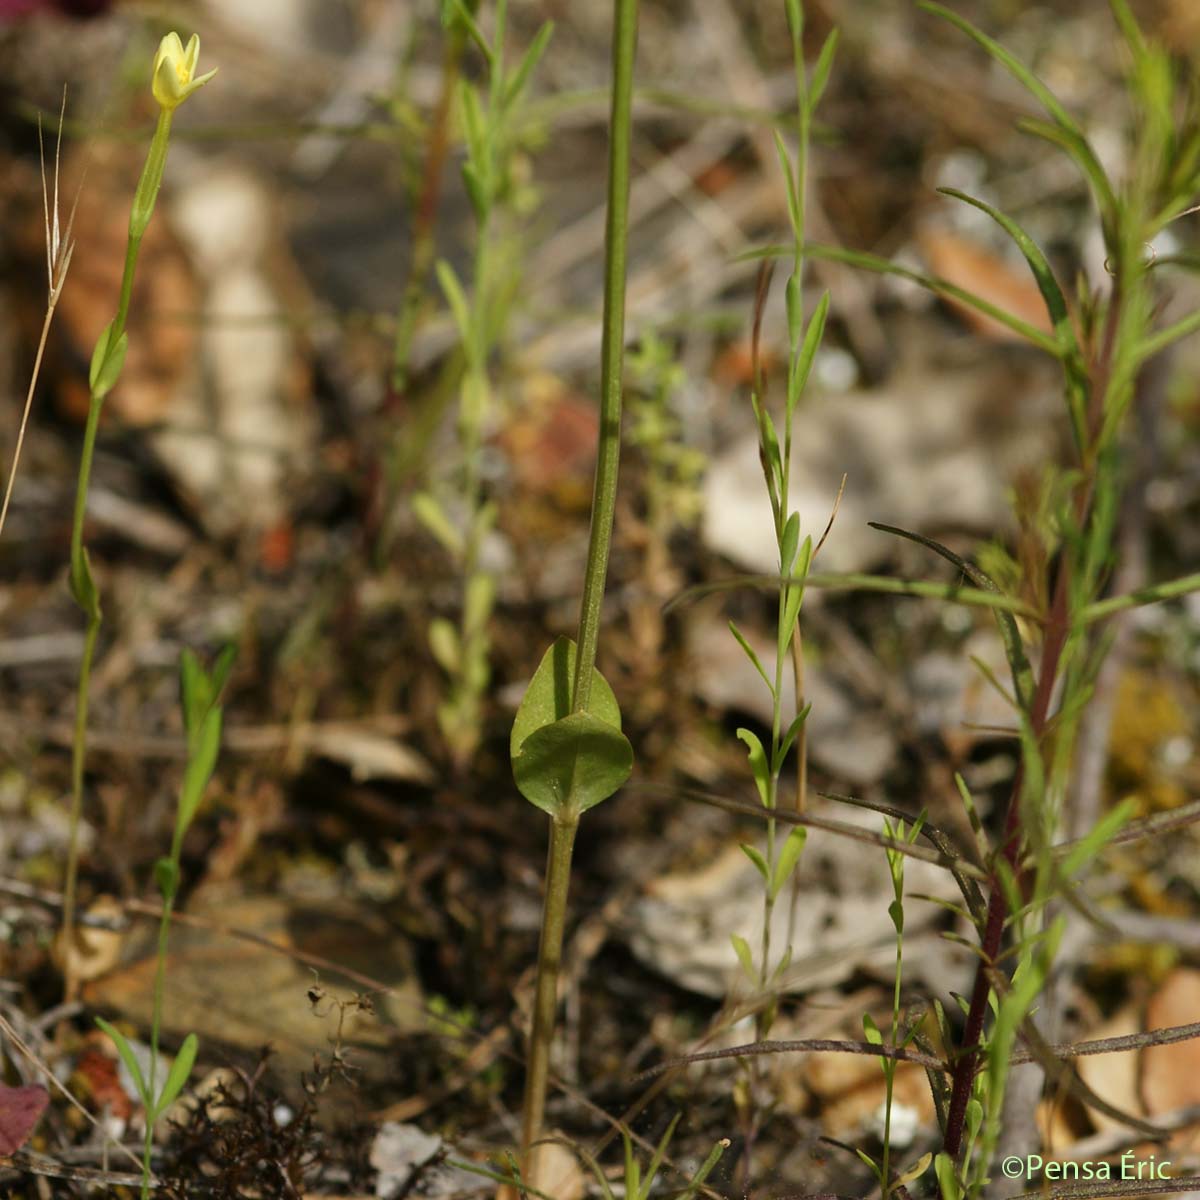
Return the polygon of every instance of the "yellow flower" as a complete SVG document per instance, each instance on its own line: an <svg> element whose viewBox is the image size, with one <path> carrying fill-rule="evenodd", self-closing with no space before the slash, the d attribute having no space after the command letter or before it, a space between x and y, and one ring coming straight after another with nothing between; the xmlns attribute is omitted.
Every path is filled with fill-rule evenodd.
<svg viewBox="0 0 1200 1200"><path fill-rule="evenodd" d="M178 33L172 32L162 38L154 62L152 78L152 92L159 105L166 110L173 110L193 92L202 86L216 73L215 69L199 77L194 77L199 51L199 35L192 34L185 51Z"/></svg>

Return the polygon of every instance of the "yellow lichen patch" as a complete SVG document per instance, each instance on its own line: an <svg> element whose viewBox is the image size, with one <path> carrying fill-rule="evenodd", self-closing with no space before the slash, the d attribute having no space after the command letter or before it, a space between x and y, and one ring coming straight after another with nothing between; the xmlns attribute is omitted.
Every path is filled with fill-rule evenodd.
<svg viewBox="0 0 1200 1200"><path fill-rule="evenodd" d="M1142 814L1178 807L1189 798L1187 791L1173 775L1168 765L1170 746L1178 739L1188 738L1191 733L1187 713L1175 686L1161 675L1141 670L1129 670L1120 679L1112 730L1109 770L1109 781L1114 799L1137 797Z"/></svg>

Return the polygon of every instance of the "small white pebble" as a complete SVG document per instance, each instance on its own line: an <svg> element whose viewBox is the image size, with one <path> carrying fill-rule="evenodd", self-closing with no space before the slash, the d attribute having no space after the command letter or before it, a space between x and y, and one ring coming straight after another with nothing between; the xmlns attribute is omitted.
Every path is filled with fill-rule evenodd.
<svg viewBox="0 0 1200 1200"><path fill-rule="evenodd" d="M915 1140L920 1124L920 1118L916 1109L893 1101L891 1113L890 1141L892 1148L902 1150L908 1148ZM882 1142L884 1135L886 1116L886 1105L881 1103L870 1119L869 1132Z"/></svg>
<svg viewBox="0 0 1200 1200"><path fill-rule="evenodd" d="M1185 735L1180 734L1171 737L1164 743L1161 749L1161 759L1164 766L1171 769L1178 769L1187 765L1192 759L1194 752L1194 747L1191 739Z"/></svg>
<svg viewBox="0 0 1200 1200"><path fill-rule="evenodd" d="M830 347L819 352L815 361L814 370L815 379L819 386L826 390L839 393L848 391L859 382L858 364L852 354L842 348Z"/></svg>

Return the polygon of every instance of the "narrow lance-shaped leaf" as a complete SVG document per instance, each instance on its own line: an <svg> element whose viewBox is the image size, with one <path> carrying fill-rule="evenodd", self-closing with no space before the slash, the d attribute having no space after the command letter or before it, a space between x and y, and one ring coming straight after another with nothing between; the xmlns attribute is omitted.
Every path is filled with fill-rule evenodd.
<svg viewBox="0 0 1200 1200"><path fill-rule="evenodd" d="M801 216L792 162L783 138L779 131L775 129L774 136L776 149L781 171L784 176L789 217L794 230L798 230L800 226Z"/></svg>
<svg viewBox="0 0 1200 1200"><path fill-rule="evenodd" d="M166 1112L178 1096L191 1074L199 1048L197 1036L190 1032L185 1039L174 1061L155 1105L154 1117L156 1118Z"/></svg>
<svg viewBox="0 0 1200 1200"><path fill-rule="evenodd" d="M129 1073L139 1096L148 1112L152 1111L152 1099L148 1094L148 1089L135 1053L125 1036L105 1019L96 1016L96 1024L113 1042L121 1059Z"/></svg>
<svg viewBox="0 0 1200 1200"><path fill-rule="evenodd" d="M839 38L839 29L835 26L831 30L822 46L811 75L807 100L810 111L815 111L822 97L830 75Z"/></svg>
<svg viewBox="0 0 1200 1200"><path fill-rule="evenodd" d="M790 421L800 398L807 384L815 358L816 353L823 336L830 304L830 293L826 290L819 301L806 330L804 342L789 379L788 398L788 412Z"/></svg>
<svg viewBox="0 0 1200 1200"><path fill-rule="evenodd" d="M465 293L452 266L443 258L436 263L435 270L440 284L449 305L464 347L468 345L470 338L470 323L469 308Z"/></svg>
<svg viewBox="0 0 1200 1200"><path fill-rule="evenodd" d="M189 827L200 804L215 767L219 750L222 720L220 708L216 708L209 711L201 729L195 749L186 766L180 799L178 818L178 826L183 832Z"/></svg>
<svg viewBox="0 0 1200 1200"><path fill-rule="evenodd" d="M773 765L773 770L778 773L801 727L807 719L812 707L811 702L808 702L792 721L779 745L779 752L776 760Z"/></svg>
<svg viewBox="0 0 1200 1200"><path fill-rule="evenodd" d="M754 847L746 843L741 843L740 847L745 855L755 867L765 884L769 884L770 878L770 872L764 856L761 852Z"/></svg>
<svg viewBox="0 0 1200 1200"><path fill-rule="evenodd" d="M455 23L459 23L468 33L488 62L489 66L493 65L494 59L493 52L483 32L462 0L443 0L442 13L442 23L445 28L452 28Z"/></svg>
<svg viewBox="0 0 1200 1200"><path fill-rule="evenodd" d="M748 748L748 755L752 773L758 790L761 802L764 807L769 807L769 770L764 748L759 738L749 729L739 728L736 735Z"/></svg>
<svg viewBox="0 0 1200 1200"><path fill-rule="evenodd" d="M1082 129L1049 88L1010 52L957 13L931 0L920 0L919 5L922 9L947 21L971 38L999 63L1039 101L1052 118L1061 136L1056 140L1067 149L1093 186L1106 224L1111 229L1118 210L1116 198L1106 174Z"/></svg>
<svg viewBox="0 0 1200 1200"><path fill-rule="evenodd" d="M752 953L748 944L744 937L734 933L731 937L731 943L746 978L752 985L758 983L758 977L754 966Z"/></svg>
<svg viewBox="0 0 1200 1200"><path fill-rule="evenodd" d="M734 621L730 620L728 624L731 632L746 655L756 669L771 692L773 697L775 693L774 685L767 673L759 657L744 636Z"/></svg>
<svg viewBox="0 0 1200 1200"><path fill-rule="evenodd" d="M648 1200L656 1177L660 1169L673 1134L682 1114L678 1112L670 1123L657 1145L647 1169L645 1176L636 1192L636 1200Z"/></svg>
<svg viewBox="0 0 1200 1200"><path fill-rule="evenodd" d="M554 22L546 22L540 28L506 86L504 98L505 107L513 105L520 97L543 54L554 32Z"/></svg>
<svg viewBox="0 0 1200 1200"><path fill-rule="evenodd" d="M1078 356L1079 348L1064 295L1040 247L1016 221L986 202L953 188L938 188L941 193L959 200L987 214L1008 233L1025 258L1034 276L1056 334L1065 350Z"/></svg>
<svg viewBox="0 0 1200 1200"><path fill-rule="evenodd" d="M770 888L770 898L774 900L793 872L806 843L807 831L804 827L796 826L789 833L779 854Z"/></svg>
<svg viewBox="0 0 1200 1200"><path fill-rule="evenodd" d="M1023 118L1016 123L1019 130L1061 147L1077 165L1091 186L1099 208L1106 246L1113 248L1120 217L1120 206L1111 184L1090 146L1082 136L1054 123L1034 118Z"/></svg>
<svg viewBox="0 0 1200 1200"><path fill-rule="evenodd" d="M927 275L870 253L819 243L805 242L804 253L815 258L842 263L878 273L906 279L932 292L958 300L1002 324L1026 340L1057 358L1062 357L1062 349L1056 339L980 296L937 276ZM771 245L750 250L738 256L741 261L768 258L791 257L794 253L793 245Z"/></svg>
<svg viewBox="0 0 1200 1200"><path fill-rule="evenodd" d="M790 574L794 563L799 541L800 519L798 512L792 512L785 523L780 552L780 566L781 574L785 576Z"/></svg>

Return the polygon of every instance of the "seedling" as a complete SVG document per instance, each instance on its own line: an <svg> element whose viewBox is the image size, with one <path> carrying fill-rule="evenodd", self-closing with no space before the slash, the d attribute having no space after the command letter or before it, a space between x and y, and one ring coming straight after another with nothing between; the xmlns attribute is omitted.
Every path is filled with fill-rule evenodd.
<svg viewBox="0 0 1200 1200"><path fill-rule="evenodd" d="M166 969L170 926L179 884L183 840L195 817L214 770L220 743L223 707L217 702L233 663L234 653L230 647L219 656L211 673L206 673L195 656L185 648L181 657L181 698L188 753L177 809L170 854L157 860L153 874L163 903L158 935L148 1078L143 1075L135 1052L123 1034L107 1021L97 1017L97 1024L113 1040L142 1101L146 1123L143 1162L142 1200L149 1195L153 1133L156 1121L174 1102L189 1077L198 1049L196 1034L188 1034L160 1090L157 1085L160 1031L165 999Z"/></svg>

